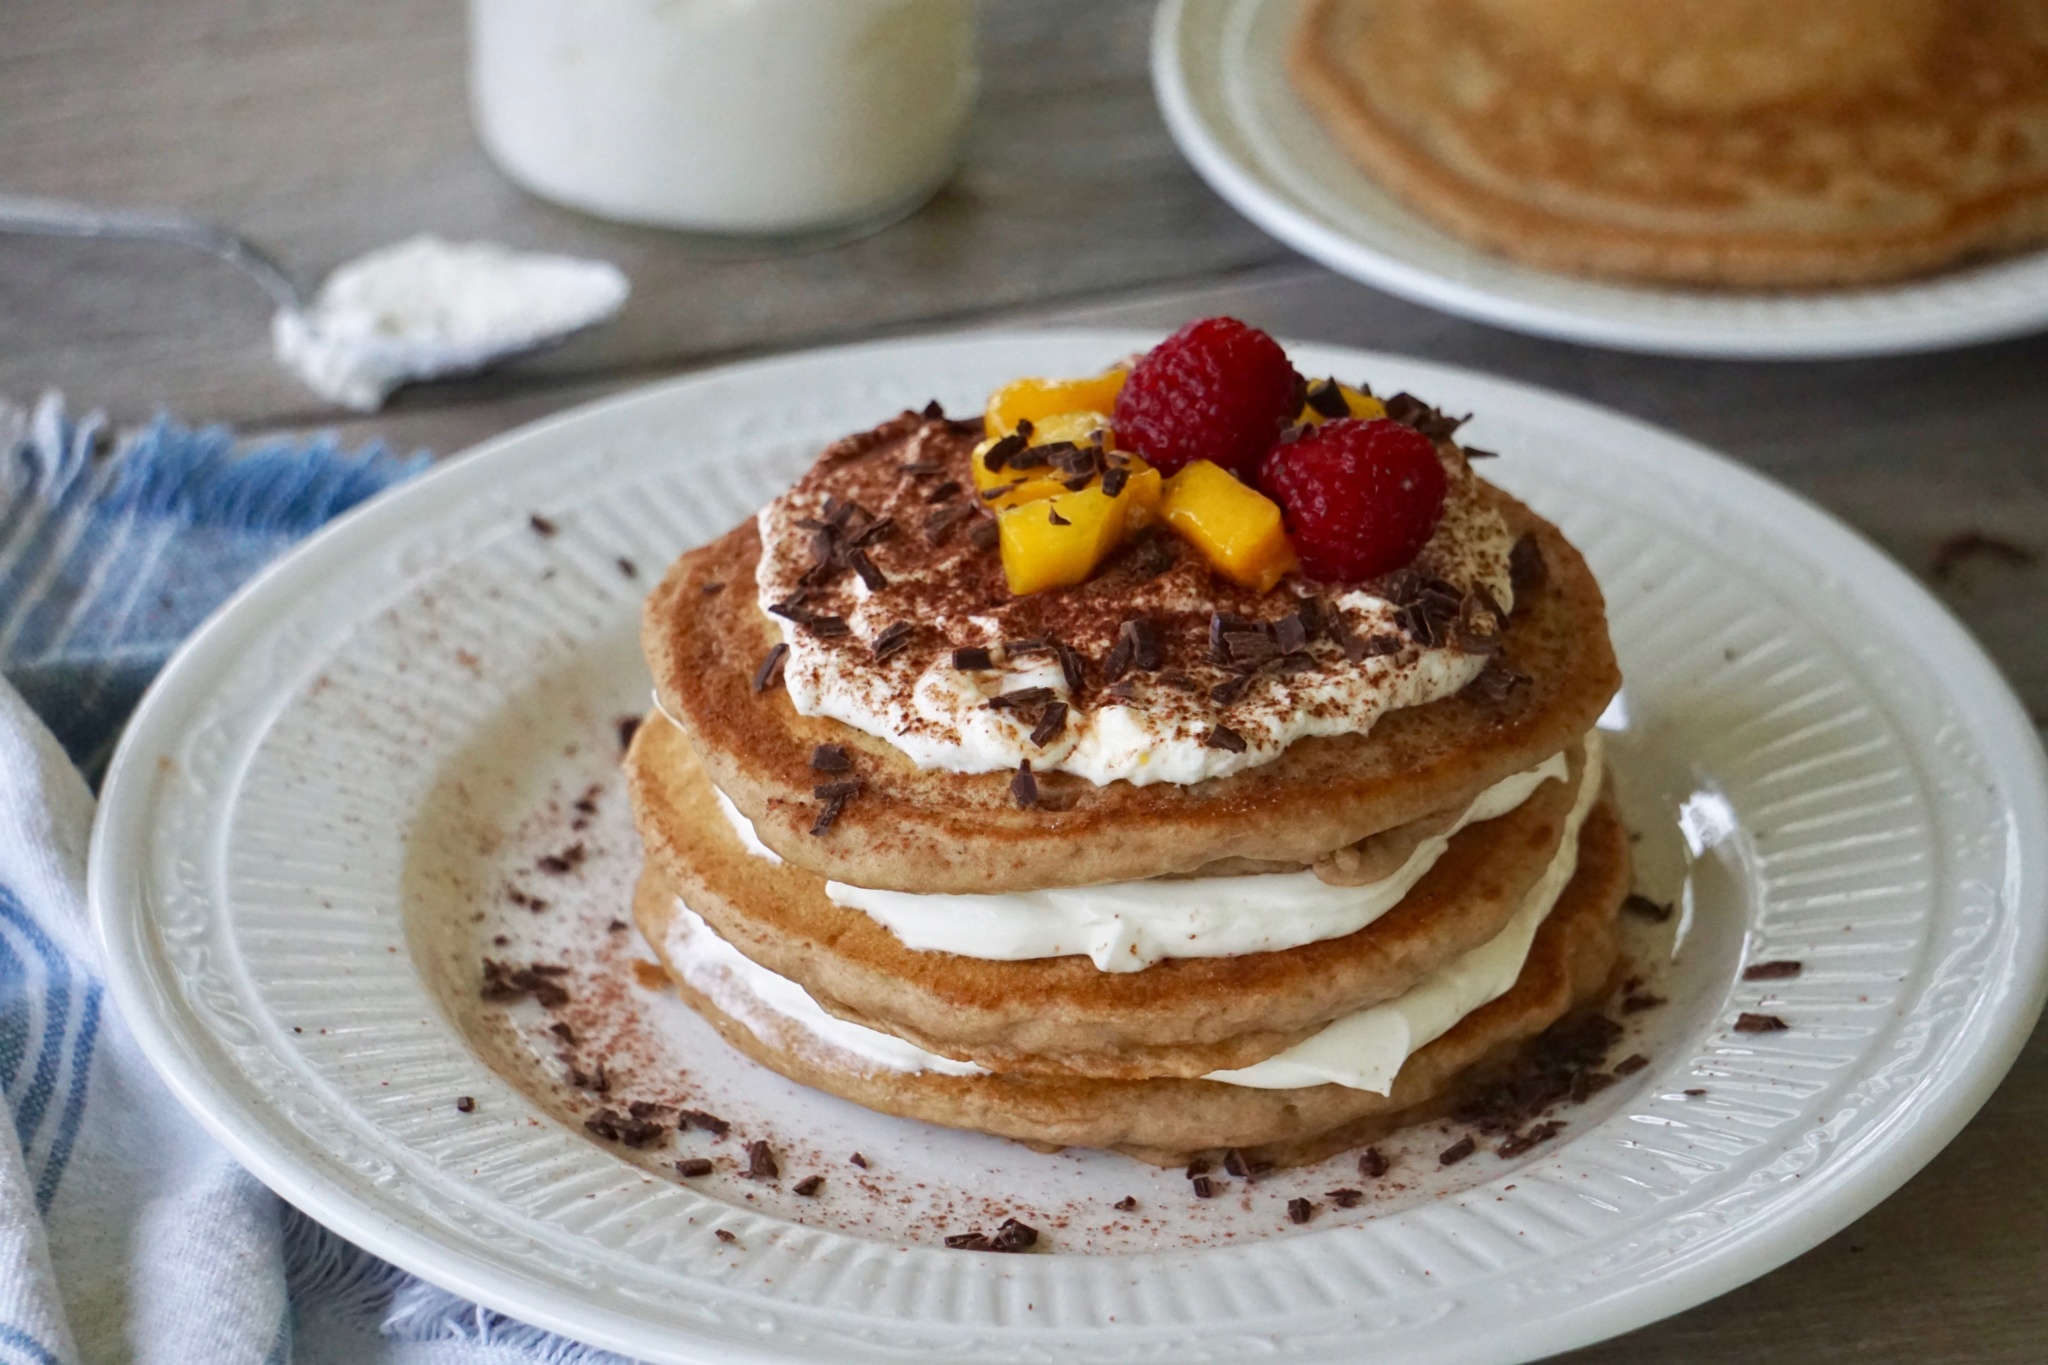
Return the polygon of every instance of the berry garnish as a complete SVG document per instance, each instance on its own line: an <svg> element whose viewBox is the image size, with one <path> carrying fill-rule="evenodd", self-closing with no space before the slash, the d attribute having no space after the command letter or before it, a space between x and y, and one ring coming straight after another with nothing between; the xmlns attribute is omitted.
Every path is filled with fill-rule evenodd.
<svg viewBox="0 0 2048 1365"><path fill-rule="evenodd" d="M1305 575L1321 581L1357 582L1396 570L1413 560L1441 519L1448 477L1431 441L1414 430L1387 419L1342 419L1326 423L1294 441L1273 447L1260 466L1259 486L1280 504Z"/></svg>
<svg viewBox="0 0 2048 1365"><path fill-rule="evenodd" d="M1249 477L1285 423L1292 419L1300 403L1301 381L1279 344L1267 334L1229 317L1212 317L1191 323L1148 352L1130 373L1117 397L1112 421L1119 446L1136 452L1167 475L1192 462L1205 459Z"/></svg>

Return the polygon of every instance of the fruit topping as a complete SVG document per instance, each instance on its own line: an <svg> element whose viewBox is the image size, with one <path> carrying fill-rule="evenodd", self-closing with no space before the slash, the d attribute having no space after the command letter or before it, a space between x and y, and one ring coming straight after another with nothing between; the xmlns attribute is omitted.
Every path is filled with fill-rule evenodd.
<svg viewBox="0 0 2048 1365"><path fill-rule="evenodd" d="M1029 378L1017 380L993 393L985 406L986 436L999 438L1016 430L1020 420L1043 426L1046 419L1058 414L1077 412L1105 413L1112 409L1129 371L1118 368L1090 378L1067 380Z"/></svg>
<svg viewBox="0 0 2048 1365"><path fill-rule="evenodd" d="M1216 464L1200 459L1185 466L1166 483L1160 513L1167 525L1197 548L1216 571L1242 586L1265 592L1297 564L1278 504Z"/></svg>
<svg viewBox="0 0 2048 1365"><path fill-rule="evenodd" d="M1200 459L1248 476L1300 407L1301 381L1279 344L1267 334L1230 317L1214 317L1191 323L1147 353L1132 370L1115 399L1113 414L1117 442L1169 475Z"/></svg>
<svg viewBox="0 0 2048 1365"><path fill-rule="evenodd" d="M1441 517L1449 480L1431 439L1394 421L1347 418L1327 422L1295 440L1273 448L1261 465L1258 484L1285 509L1287 526L1305 574L1320 581L1359 582L1408 565L1429 538Z"/></svg>
<svg viewBox="0 0 2048 1365"><path fill-rule="evenodd" d="M1108 476L1076 491L1061 490L1049 496L1003 508L998 514L1001 558L1010 592L1020 595L1083 583L1136 530L1152 521L1160 504L1162 479L1156 470L1141 466L1111 471Z"/></svg>

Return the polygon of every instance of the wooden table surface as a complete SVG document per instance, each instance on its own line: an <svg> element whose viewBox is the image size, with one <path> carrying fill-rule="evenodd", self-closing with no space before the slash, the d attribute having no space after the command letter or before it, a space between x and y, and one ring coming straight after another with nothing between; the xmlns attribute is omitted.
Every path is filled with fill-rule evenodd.
<svg viewBox="0 0 2048 1365"><path fill-rule="evenodd" d="M552 411L636 384L746 355L929 328L1087 323L1168 329L1194 316L1227 311L1288 337L1360 345L1463 364L1587 397L1672 428L1738 457L1827 506L1922 576L1988 646L2041 724L2048 706L2048 336L1926 357L1801 364L1754 364L1643 357L1523 337L1430 312L1334 276L1268 239L1212 194L1181 160L1155 112L1144 65L1151 6L1106 0L994 0L987 12L984 98L961 172L913 219L865 242L793 259L704 260L664 234L597 223L528 199L493 172L468 130L462 84L463 16L453 0L163 0L115 5L10 0L0 57L0 189L113 204L175 206L240 227L309 279L375 245L421 230L603 256L629 271L635 295L616 324L489 375L402 393L386 412L368 420L327 409L269 362L265 296L224 267L165 248L0 238L0 397L27 401L48 388L130 420L166 408L188 422L225 422L251 434L321 427L445 453ZM2048 1042L2038 1033L2001 1089L1954 1144L1877 1210L1788 1266L1678 1317L1564 1358L1574 1362L2037 1362L2048 1358ZM1975 531L2042 552L2030 565L1977 558L1935 576L1937 546Z"/></svg>

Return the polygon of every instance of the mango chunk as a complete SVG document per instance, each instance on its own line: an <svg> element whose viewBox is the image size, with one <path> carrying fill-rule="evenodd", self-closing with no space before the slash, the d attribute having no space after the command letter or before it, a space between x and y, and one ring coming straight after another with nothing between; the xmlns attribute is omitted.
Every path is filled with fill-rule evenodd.
<svg viewBox="0 0 2048 1365"><path fill-rule="evenodd" d="M1133 532L1155 519L1163 497L1163 480L1157 470L1133 460L1113 497L1100 481L1074 493L1064 490L1030 502L1006 506L997 513L1000 551L1009 589L1016 595L1083 583Z"/></svg>
<svg viewBox="0 0 2048 1365"><path fill-rule="evenodd" d="M1079 411L1109 413L1129 372L1114 368L1094 377L1066 380L1031 378L1017 380L991 394L985 408L986 434L996 438L1015 430L1020 419L1027 419L1036 424L1053 415Z"/></svg>
<svg viewBox="0 0 2048 1365"><path fill-rule="evenodd" d="M976 448L970 465L978 494L1003 489L1001 494L983 499L986 505L999 509L1041 499L1067 491L1063 480L1047 466L1019 469L1006 466L991 472L984 457L1001 437L986 437ZM1095 433L1109 431L1110 417L1088 409L1053 414L1035 422L1028 442L1032 447L1059 442L1086 444ZM1113 442L1106 442L1105 448L1113 448Z"/></svg>
<svg viewBox="0 0 2048 1365"><path fill-rule="evenodd" d="M1110 499L1097 486L1004 509L998 515L1001 555L1010 592L1019 596L1057 587L1072 586L1086 581L1123 539L1126 521L1123 499Z"/></svg>
<svg viewBox="0 0 2048 1365"><path fill-rule="evenodd" d="M1160 513L1169 527L1197 548L1216 571L1237 584L1262 592L1268 590L1299 563L1286 535L1280 506L1211 461L1194 461L1166 481Z"/></svg>
<svg viewBox="0 0 2048 1365"><path fill-rule="evenodd" d="M1383 402L1339 381L1338 387L1346 402L1349 417L1362 420L1372 420L1384 417L1386 412ZM1335 416L1327 416L1305 402L1297 418L1297 422L1318 426L1328 420L1336 420Z"/></svg>

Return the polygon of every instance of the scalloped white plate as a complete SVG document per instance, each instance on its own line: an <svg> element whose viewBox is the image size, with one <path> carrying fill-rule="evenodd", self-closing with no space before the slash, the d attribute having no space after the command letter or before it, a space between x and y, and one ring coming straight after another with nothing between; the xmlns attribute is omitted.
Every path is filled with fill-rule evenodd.
<svg viewBox="0 0 2048 1365"><path fill-rule="evenodd" d="M1410 1134L1361 1208L1329 1208L1323 1191L1361 1182L1343 1158L1193 1201L1183 1177L1103 1154L1036 1155L1019 1146L883 1118L792 1086L731 1054L674 1000L633 985L634 935L614 927L638 858L615 772L614 720L648 695L634 640L639 595L669 557L745 517L830 438L932 396L967 409L1015 374L1086 372L1155 339L1121 332L948 336L817 352L696 375L524 428L456 459L328 529L246 589L183 649L144 701L111 768L92 852L90 893L118 1004L181 1099L260 1177L325 1223L409 1269L521 1318L651 1360L1334 1360L1497 1362L1535 1357L1631 1328L1724 1291L1813 1245L1893 1190L1957 1131L2006 1070L2043 1000L2048 806L2040 750L2017 704L1969 637L1900 570L1825 514L1709 452L1604 410L1467 372L1346 350L1294 347L1299 363L1476 412L1471 439L1505 454L1488 471L1564 526L1602 576L1628 687L1607 723L1647 887L1682 904L1672 925L1631 931L1669 1004L1636 1017L1648 1066L1569 1115L1565 1137L1512 1162L1489 1152L1439 1171L1447 1130ZM633 1153L586 1136L540 1007L476 999L479 955L566 962L577 1056L609 1062L612 1100L675 1100L725 1114L732 1138L693 1132ZM1014 1214L1043 1229L1048 1255L997 1257L940 1250L940 1237ZM732 1154L758 1136L781 1156L781 1182L741 1180ZM1741 962L1800 958L1797 980L1742 985ZM1789 1032L1737 1035L1737 1012L1779 1012ZM698 1153L720 1164L692 1189L668 1165ZM1296 1194L1324 1205L1306 1228L1283 1216ZM575 844L581 863L552 876L537 861ZM827 1176L817 1198L793 1192L810 1172Z"/></svg>
<svg viewBox="0 0 2048 1365"><path fill-rule="evenodd" d="M1538 270L1477 249L1418 216L1354 166L1289 88L1284 53L1302 0L1165 0L1156 12L1151 69L1161 111L1181 150L1214 189L1264 230L1336 271L1415 302L1510 329L1587 343L1658 353L1747 358L1818 358L1932 350L2025 335L2048 327L2048 250L1890 286L1795 293L1682 290L1605 282Z"/></svg>

